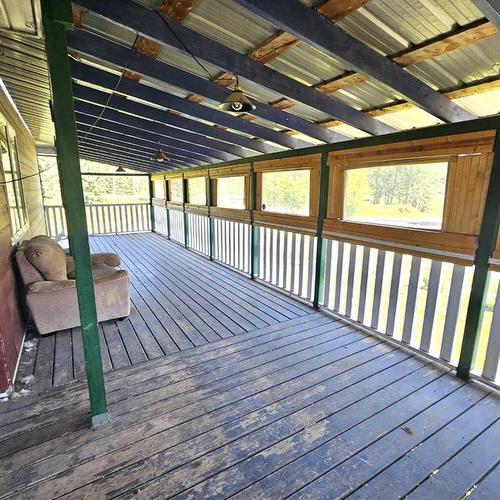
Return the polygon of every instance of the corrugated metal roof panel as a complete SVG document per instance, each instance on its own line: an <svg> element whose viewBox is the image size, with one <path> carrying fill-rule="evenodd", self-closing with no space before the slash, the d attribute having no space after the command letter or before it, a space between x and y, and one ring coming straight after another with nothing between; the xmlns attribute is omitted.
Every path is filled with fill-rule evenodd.
<svg viewBox="0 0 500 500"><path fill-rule="evenodd" d="M301 42L295 47L284 52L281 56L276 58L266 65L297 80L304 84L311 85L336 77L346 72L341 64L332 57L323 53L317 49Z"/></svg>
<svg viewBox="0 0 500 500"><path fill-rule="evenodd" d="M484 40L475 44L437 57L432 60L426 61L412 66L408 68L409 72L436 88L444 89L492 76L497 76L500 72L500 36Z"/></svg>
<svg viewBox="0 0 500 500"><path fill-rule="evenodd" d="M134 31L110 22L103 18L91 12L85 12L82 21L82 27L91 32L116 42L128 47L132 47L136 38L136 34Z"/></svg>
<svg viewBox="0 0 500 500"><path fill-rule="evenodd" d="M365 109L373 107L378 107L403 98L404 97L389 87L373 79L370 79L360 84L342 89L332 94L333 95L340 100L357 109Z"/></svg>
<svg viewBox="0 0 500 500"><path fill-rule="evenodd" d="M411 44L418 44L451 30L457 25L464 25L483 17L481 13L470 0L397 0L373 0L364 7L350 14L338 22L341 27L360 40L386 55L397 52L407 47Z"/></svg>
<svg viewBox="0 0 500 500"><path fill-rule="evenodd" d="M0 35L0 75L30 130L36 143L47 145L53 144L54 131L49 108L50 91L47 65L44 50L43 40L30 36L26 36L3 31Z"/></svg>
<svg viewBox="0 0 500 500"><path fill-rule="evenodd" d="M16 33L22 35L39 35L41 31L39 8L39 3L35 0L0 0L0 29Z"/></svg>
<svg viewBox="0 0 500 500"><path fill-rule="evenodd" d="M271 24L254 15L231 0L201 0L182 24L241 53L245 53L254 48L277 30Z"/></svg>

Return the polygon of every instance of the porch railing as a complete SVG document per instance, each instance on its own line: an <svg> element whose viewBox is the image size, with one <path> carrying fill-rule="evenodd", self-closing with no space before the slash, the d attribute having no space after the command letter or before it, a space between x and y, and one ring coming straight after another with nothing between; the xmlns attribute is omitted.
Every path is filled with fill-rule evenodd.
<svg viewBox="0 0 500 500"><path fill-rule="evenodd" d="M455 366L459 358L474 267L399 253L359 244L349 243L330 238L322 238L325 263L318 278L325 284L319 299L320 306L414 349ZM256 278L312 303L316 286L316 261L318 240L315 235L279 228L254 225L255 235L252 239L252 224L245 222L203 215L155 205L155 230L195 251L247 274L251 273L251 260L255 258ZM483 308L479 342L471 373L498 384L500 383L499 365L500 343L500 272L490 271L488 298Z"/></svg>
<svg viewBox="0 0 500 500"><path fill-rule="evenodd" d="M105 234L112 234L128 232L132 232L151 231L151 208L149 203L135 203L133 204L98 204L86 205L86 212L88 231L90 235ZM47 234L53 237L67 236L67 228L65 215L63 206L45 206L45 214Z"/></svg>

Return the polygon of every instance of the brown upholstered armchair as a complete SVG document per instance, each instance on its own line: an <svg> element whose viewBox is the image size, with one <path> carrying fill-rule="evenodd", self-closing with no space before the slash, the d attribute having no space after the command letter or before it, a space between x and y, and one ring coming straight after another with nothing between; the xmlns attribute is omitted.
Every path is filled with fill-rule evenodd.
<svg viewBox="0 0 500 500"><path fill-rule="evenodd" d="M73 258L65 253L58 243L46 236L38 236L21 244L16 253L16 260L25 289L26 301L31 313L33 321L39 333L43 335L56 331L81 326L77 300ZM120 262L120 256L110 253L91 255L98 321L127 317L130 313L130 286L127 271L116 269Z"/></svg>

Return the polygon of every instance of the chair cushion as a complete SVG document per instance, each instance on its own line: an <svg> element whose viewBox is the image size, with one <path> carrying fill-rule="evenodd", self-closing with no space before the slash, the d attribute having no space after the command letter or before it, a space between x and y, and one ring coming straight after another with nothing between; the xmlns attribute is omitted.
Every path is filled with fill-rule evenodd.
<svg viewBox="0 0 500 500"><path fill-rule="evenodd" d="M66 258L64 251L56 242L52 243L34 238L26 246L24 252L27 259L43 276L46 280L55 281L62 281L67 279Z"/></svg>

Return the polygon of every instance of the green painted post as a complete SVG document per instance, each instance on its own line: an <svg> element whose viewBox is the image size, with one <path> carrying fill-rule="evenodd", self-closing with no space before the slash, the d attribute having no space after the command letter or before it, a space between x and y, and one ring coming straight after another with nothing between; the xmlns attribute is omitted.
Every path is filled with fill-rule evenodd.
<svg viewBox="0 0 500 500"><path fill-rule="evenodd" d="M488 288L489 276L489 260L496 246L500 222L500 129L497 129L495 141L493 163L478 242L470 297L467 312L461 351L457 371L459 377L466 380L470 377L470 373L477 345Z"/></svg>
<svg viewBox="0 0 500 500"><path fill-rule="evenodd" d="M327 213L328 196L329 186L329 168L327 163L328 159L328 152L323 152L321 156L320 178L319 199L318 219L317 224L317 244L315 270L315 280L313 302L314 308L319 308L319 304L323 301L325 290L325 268L326 262L325 251L326 241L324 241L322 236L324 223Z"/></svg>
<svg viewBox="0 0 500 500"><path fill-rule="evenodd" d="M169 197L168 184L168 180L165 179L165 183L164 187L165 191L165 206L166 214L167 234L167 238L170 239L171 237L170 213L168 206Z"/></svg>
<svg viewBox="0 0 500 500"><path fill-rule="evenodd" d="M151 227L151 231L155 232L155 218L154 214L153 195L153 182L152 177L153 176L149 175L149 195L150 211Z"/></svg>
<svg viewBox="0 0 500 500"><path fill-rule="evenodd" d="M186 210L186 202L188 199L188 181L183 174L182 178L183 184L183 211L184 233L184 245L187 249L189 245L189 223L188 214Z"/></svg>
<svg viewBox="0 0 500 500"><path fill-rule="evenodd" d="M250 176L250 194L251 198L250 203L251 241L250 270L251 279L254 279L260 275L260 230L254 223L254 213L257 208L257 175L254 169L254 163L251 163Z"/></svg>
<svg viewBox="0 0 500 500"><path fill-rule="evenodd" d="M214 220L211 216L212 198L212 189L211 180L209 175L207 175L207 204L208 208L209 230L209 256L210 260L214 260L215 252L215 233Z"/></svg>
<svg viewBox="0 0 500 500"><path fill-rule="evenodd" d="M76 271L76 285L82 330L82 335L92 419L92 426L96 426L109 420L110 416L107 410L106 398L102 366L91 262L78 151L72 91L72 83L67 52L65 30L73 28L71 2L67 0L42 0L42 16L45 35L45 43L50 75L52 95L53 119L55 124L58 165L63 203L65 208L71 252L74 258Z"/></svg>

